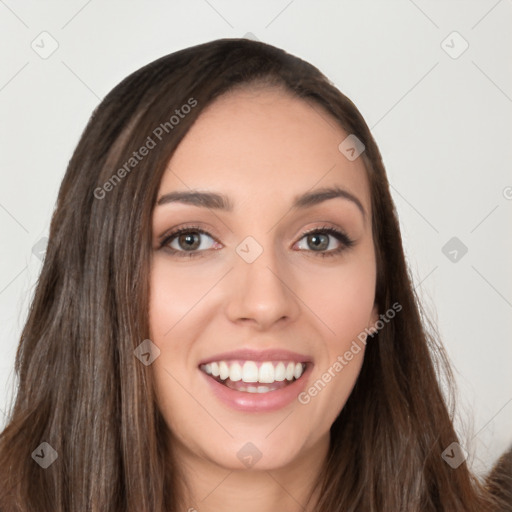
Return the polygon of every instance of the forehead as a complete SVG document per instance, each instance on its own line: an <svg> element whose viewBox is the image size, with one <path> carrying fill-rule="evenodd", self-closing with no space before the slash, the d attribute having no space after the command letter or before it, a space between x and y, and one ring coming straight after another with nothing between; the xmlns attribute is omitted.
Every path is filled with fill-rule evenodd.
<svg viewBox="0 0 512 512"><path fill-rule="evenodd" d="M286 196L292 197L311 189L338 185L355 194L368 209L370 201L366 170L361 158L351 161L337 148L349 134L343 130L334 117L317 104L309 100L300 99L281 89L257 87L228 93L213 102L199 116L176 150L162 179L160 192L165 193L174 190L199 189L221 191L241 202L262 201L279 198L286 203Z"/></svg>

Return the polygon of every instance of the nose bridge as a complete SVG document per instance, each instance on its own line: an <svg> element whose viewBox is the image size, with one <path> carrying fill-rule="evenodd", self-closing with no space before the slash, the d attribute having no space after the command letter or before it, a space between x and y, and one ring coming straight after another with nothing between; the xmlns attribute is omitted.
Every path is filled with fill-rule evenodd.
<svg viewBox="0 0 512 512"><path fill-rule="evenodd" d="M251 319L259 324L268 326L284 317L290 318L295 316L299 310L296 298L292 292L293 286L291 274L286 271L286 263L277 250L273 242L272 233L268 233L264 236L258 235L262 243L252 236L246 237L236 248L235 270L232 276L234 282L229 309L229 314L232 320L243 319Z"/></svg>

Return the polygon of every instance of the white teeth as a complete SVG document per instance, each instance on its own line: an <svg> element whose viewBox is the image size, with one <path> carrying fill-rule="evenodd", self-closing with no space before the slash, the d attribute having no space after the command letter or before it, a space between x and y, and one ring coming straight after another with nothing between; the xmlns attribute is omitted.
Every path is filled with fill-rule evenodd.
<svg viewBox="0 0 512 512"><path fill-rule="evenodd" d="M258 382L258 368L255 362L250 361L246 361L243 366L242 371L242 381L247 383L251 383Z"/></svg>
<svg viewBox="0 0 512 512"><path fill-rule="evenodd" d="M240 364L235 362L235 363L231 364L229 375L230 380L234 382L240 381L242 378L242 368Z"/></svg>
<svg viewBox="0 0 512 512"><path fill-rule="evenodd" d="M258 381L261 383L272 383L275 381L274 376L274 367L272 363L270 362L264 362L259 369L259 376Z"/></svg>
<svg viewBox="0 0 512 512"><path fill-rule="evenodd" d="M292 380L294 376L295 366L296 365L292 362L291 362L287 364L285 376L287 380Z"/></svg>
<svg viewBox="0 0 512 512"><path fill-rule="evenodd" d="M265 393L270 391L270 388L266 386L249 386L245 388L245 392L254 393Z"/></svg>
<svg viewBox="0 0 512 512"><path fill-rule="evenodd" d="M286 377L286 371L285 366L283 362L279 362L276 367L275 370L275 377L274 375L275 381L281 382L279 381L284 381Z"/></svg>
<svg viewBox="0 0 512 512"><path fill-rule="evenodd" d="M221 361L219 364L219 376L221 380L223 380L227 379L230 373L230 369L225 361Z"/></svg>
<svg viewBox="0 0 512 512"><path fill-rule="evenodd" d="M281 361L277 362L271 361L267 361L259 363L252 361L246 361L241 364L237 361L219 361L201 365L200 369L209 375L216 377L223 381L229 378L231 381L236 382L241 380L246 383L257 383L269 384L286 380L291 381L301 377L306 367L306 363L300 363ZM266 386L259 386L254 389L266 389ZM248 385L248 389L254 387ZM255 392L265 392L263 391L252 391Z"/></svg>

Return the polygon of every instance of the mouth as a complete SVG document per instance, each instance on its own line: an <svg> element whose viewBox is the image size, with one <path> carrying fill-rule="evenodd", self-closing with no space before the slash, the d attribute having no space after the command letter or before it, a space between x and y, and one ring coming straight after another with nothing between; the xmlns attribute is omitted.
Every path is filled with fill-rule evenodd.
<svg viewBox="0 0 512 512"><path fill-rule="evenodd" d="M221 360L199 365L201 371L220 384L235 391L246 393L255 393L262 394L275 392L291 385L296 381L300 380L311 364L310 362L298 362L283 360L279 361Z"/></svg>

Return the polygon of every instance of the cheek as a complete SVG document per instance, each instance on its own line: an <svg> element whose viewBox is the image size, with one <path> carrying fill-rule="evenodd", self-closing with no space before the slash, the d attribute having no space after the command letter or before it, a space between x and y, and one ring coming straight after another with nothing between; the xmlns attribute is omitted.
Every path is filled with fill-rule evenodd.
<svg viewBox="0 0 512 512"><path fill-rule="evenodd" d="M194 306L212 284L198 279L186 279L191 276L155 256L151 271L149 303L149 317L150 339L160 350L160 355L152 364L150 368L153 375L156 397L159 408L167 424L173 432L187 431L187 415L172 413L172 411L188 411L190 407L190 397L186 391L190 370L187 365L191 341L197 337L200 329L196 322L189 321L200 306L200 303Z"/></svg>
<svg viewBox="0 0 512 512"><path fill-rule="evenodd" d="M341 265L337 268L326 269L304 278L301 287L301 297L306 305L312 310L327 329L326 340L329 340L329 345L336 346L340 349L371 324L375 298L376 275L375 264L372 257L353 258L347 265Z"/></svg>
<svg viewBox="0 0 512 512"><path fill-rule="evenodd" d="M193 306L204 293L205 284L195 279L185 279L183 273L167 264L162 259L155 257L152 266L151 273L149 303L149 317L150 339L160 350L160 355L151 366L154 375L158 393L163 400L167 401L172 390L175 390L182 379L182 373L186 362L188 338L193 339L193 323L187 323L187 313L191 312ZM183 336L183 332L181 328L185 323L187 327L187 337Z"/></svg>
<svg viewBox="0 0 512 512"><path fill-rule="evenodd" d="M376 320L375 296L376 274L374 259L370 255L351 260L349 265L341 265L337 269L315 274L313 278L302 283L302 296L305 303L314 312L319 321L323 335L323 347L320 351L321 355L315 368L309 386L299 400L309 411L309 418L320 418L324 429L329 429L345 404L358 377L364 359L366 331Z"/></svg>
<svg viewBox="0 0 512 512"><path fill-rule="evenodd" d="M193 318L205 311L202 303L209 291L219 279L220 274L214 268L207 272L197 267L183 267L171 264L162 257L158 256L154 258L151 273L151 279L149 313L150 332L153 340L164 339L171 340L179 329L181 322L186 321L189 328L196 325Z"/></svg>

